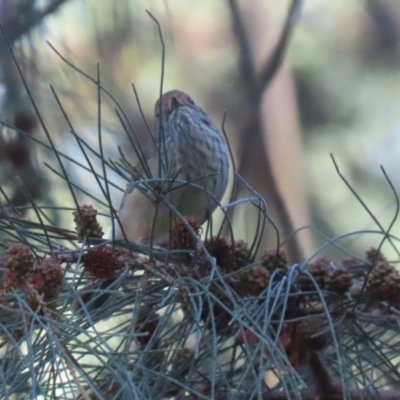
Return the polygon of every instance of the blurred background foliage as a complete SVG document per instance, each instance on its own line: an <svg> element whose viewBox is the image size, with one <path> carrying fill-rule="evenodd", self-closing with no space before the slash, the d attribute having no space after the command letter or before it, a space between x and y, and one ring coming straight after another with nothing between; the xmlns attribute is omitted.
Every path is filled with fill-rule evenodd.
<svg viewBox="0 0 400 400"><path fill-rule="evenodd" d="M166 48L164 91L177 88L187 91L221 126L224 110L228 113L225 127L240 174L266 200L273 219L280 223L276 202L277 193L265 176L266 165L270 163L295 227L310 226L328 237L351 231L379 231L375 223L338 176L330 157L332 152L346 177L384 227L388 226L395 212L396 200L380 169L382 163L395 187L400 188L400 73L400 3L396 0L336 1L306 0L289 42L283 65L257 105L250 100L247 77L241 68L244 56L240 49L230 0L205 0L198 2L183 0L126 0L44 1L22 0L10 2L2 0L0 4L0 19L45 125L59 151L87 166L70 127L94 150L99 151L99 108L97 85L66 63L47 45L46 40L71 63L95 79L99 62L101 84L113 95L123 109L143 145L150 138L136 101L132 83L136 88L145 116L151 127L154 103L160 93L161 63L161 46L156 26L145 10L149 10L160 23ZM64 180L57 177L44 163L59 170L54 154L4 125L0 139L0 180L5 191L0 198L4 205L6 195L16 207L29 206L32 199L39 204L76 208ZM238 2L256 71L261 71L278 40L290 5L289 1L242 0ZM2 121L46 143L47 139L3 41L1 45ZM101 131L106 159L119 160L117 144L135 162L128 138L115 111L116 104L103 94L101 98ZM65 160L69 179L93 195L93 200L83 193L78 193L80 204L88 203L107 214L107 206L97 202L103 196L92 174ZM236 208L232 216L236 237L252 241L257 217L256 209L248 203ZM358 233L340 242L347 249L358 254L364 253L366 247L378 244L382 236ZM327 239L318 233L307 229L299 234L306 255L310 256ZM111 187L113 204L117 210L126 180L107 168L107 177L121 189ZM65 214L45 211L52 223L59 224L65 218L65 227L74 227L69 209ZM274 232L269 226L261 249L274 247L276 243ZM255 113L261 117L262 125L261 136L256 134L253 124ZM238 198L249 196L250 192L240 185L234 195ZM324 251L329 257L339 251L334 245ZM96 169L101 173L101 161L91 154ZM390 260L395 250L384 246L383 250ZM106 230L110 228L110 219L103 219ZM49 84L53 87L63 110L57 102ZM400 226L398 222L393 233L399 235ZM18 175L25 189L15 180ZM223 203L230 201L228 192Z"/></svg>

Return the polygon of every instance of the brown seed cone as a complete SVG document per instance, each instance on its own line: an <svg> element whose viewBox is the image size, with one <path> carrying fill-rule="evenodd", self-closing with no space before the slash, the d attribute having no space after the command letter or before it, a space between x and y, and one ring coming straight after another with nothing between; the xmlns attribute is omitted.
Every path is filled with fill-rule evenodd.
<svg viewBox="0 0 400 400"><path fill-rule="evenodd" d="M381 295L383 300L387 301L390 306L398 307L400 304L400 275L398 271L394 271L388 275L381 287Z"/></svg>
<svg viewBox="0 0 400 400"><path fill-rule="evenodd" d="M260 265L258 265L243 271L235 275L229 279L229 282L237 292L241 296L258 296L261 292L267 288L269 282L270 274L267 269Z"/></svg>
<svg viewBox="0 0 400 400"><path fill-rule="evenodd" d="M96 247L90 248L82 258L83 265L86 273L91 276L98 278L105 279L112 278L118 270L122 268L123 264L118 258L119 253L108 246L100 246Z"/></svg>
<svg viewBox="0 0 400 400"><path fill-rule="evenodd" d="M266 252L262 258L261 262L262 266L263 266L271 272L277 269L287 270L289 263L287 256L284 250L280 249L278 253L276 249L271 249Z"/></svg>
<svg viewBox="0 0 400 400"><path fill-rule="evenodd" d="M346 268L337 268L330 274L327 283L328 290L335 292L341 295L348 291L352 284L352 277L349 273Z"/></svg>
<svg viewBox="0 0 400 400"><path fill-rule="evenodd" d="M371 248L366 252L367 256L367 260L368 262L376 264L380 262L387 262L387 261L385 257L378 249L374 248Z"/></svg>
<svg viewBox="0 0 400 400"><path fill-rule="evenodd" d="M250 254L250 250L248 248L248 244L242 240L236 240L232 246L233 250L233 270L237 270L246 265L246 263L249 263Z"/></svg>
<svg viewBox="0 0 400 400"><path fill-rule="evenodd" d="M80 214L78 210L73 212L74 217L74 221L76 225L75 229L77 233L79 238L91 237L92 238L102 238L104 234L101 226L97 221L97 210L90 205L84 205L80 207L79 206Z"/></svg>
<svg viewBox="0 0 400 400"><path fill-rule="evenodd" d="M367 284L367 290L370 295L374 297L376 296L375 300L381 300L382 286L386 282L388 278L391 274L396 272L395 267L391 265L386 262L380 262L374 266L372 272L369 274Z"/></svg>
<svg viewBox="0 0 400 400"><path fill-rule="evenodd" d="M60 286L63 280L64 276L64 272L58 259L53 257L49 257L41 259L41 261L35 264L32 277L31 279L33 284L36 288L39 294L44 294L44 301L49 301L57 298L59 286Z"/></svg>
<svg viewBox="0 0 400 400"><path fill-rule="evenodd" d="M5 267L10 271L16 274L17 277L22 277L26 275L32 269L33 263L33 255L29 247L21 243L15 243L10 246L7 250L5 255L6 261Z"/></svg>
<svg viewBox="0 0 400 400"><path fill-rule="evenodd" d="M205 240L204 244L207 250L212 257L215 257L217 265L218 265L223 273L228 272L232 270L233 260L231 245L227 242L225 238L221 237L212 237L212 238Z"/></svg>
<svg viewBox="0 0 400 400"><path fill-rule="evenodd" d="M312 276L320 289L324 289L328 283L330 279L330 272L329 259L321 258L308 265L308 271ZM315 284L309 277L305 275L301 275L299 278L299 284L301 289L305 291L312 290L316 290Z"/></svg>
<svg viewBox="0 0 400 400"><path fill-rule="evenodd" d="M160 179L160 181L147 184L138 184L142 189L147 189L146 195L133 183L129 185L121 202L119 217L124 231L129 241L140 243L149 243L153 234L153 243L159 245L168 245L170 232L171 210L163 200L163 196L184 216L193 216L201 225L210 218L222 197L227 186L229 171L228 147L223 136L218 130L208 115L186 94L178 90L173 90L162 95L155 105L154 116L154 130L155 144L152 140L145 153L147 168L142 165L135 168L133 180L143 179L150 178ZM115 239L123 239L124 235L117 225ZM175 182L166 182L166 178Z"/></svg>
<svg viewBox="0 0 400 400"><path fill-rule="evenodd" d="M187 222L193 229L196 234L196 237L189 231L181 220L176 220L172 221L171 225L170 238L170 245L171 249L179 249L192 250L196 249L198 243L200 239L200 235L201 227L195 217L185 217Z"/></svg>

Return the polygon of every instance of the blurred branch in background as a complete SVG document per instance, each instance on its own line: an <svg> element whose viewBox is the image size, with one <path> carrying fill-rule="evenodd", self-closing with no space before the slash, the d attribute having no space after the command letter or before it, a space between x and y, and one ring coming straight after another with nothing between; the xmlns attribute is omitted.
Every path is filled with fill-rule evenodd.
<svg viewBox="0 0 400 400"><path fill-rule="evenodd" d="M44 2L35 0L17 0L10 2L6 0L2 0L0 3L1 19L1 24L7 35L8 40L12 43L39 26L42 23L44 18L56 12L60 6L67 2L69 0L48 0Z"/></svg>
<svg viewBox="0 0 400 400"><path fill-rule="evenodd" d="M296 18L300 12L300 1L292 0L279 40L272 52L258 72L254 55L252 50L254 47L249 40L245 25L244 15L240 10L237 0L229 0L228 4L231 12L233 33L239 47L239 57L240 85L243 89L248 109L247 121L241 121L242 126L239 132L238 155L238 173L258 191L268 202L268 211L277 222L284 239L291 237L288 241L287 246L290 258L299 262L304 259L302 245L297 235L294 234L295 228L301 227L294 225L293 221L298 222L298 218L294 219L294 215L301 213L306 214L306 206L300 207L299 205L304 203L305 193L303 184L297 185L297 193L291 193L290 199L282 197L282 184L279 184L276 178L284 178L288 172L277 174L277 170L284 167L285 161L279 160L280 164L274 168L272 161L274 156L269 152L267 143L276 139L284 145L285 151L279 151L280 156L284 155L287 162L299 172L301 165L295 163L299 160L300 147L295 145L301 132L294 126L286 126L287 129L280 130L278 140L273 129L267 137L265 123L272 114L264 115L263 110L264 92L269 86L281 65ZM242 196L245 188L239 181L235 192L235 199ZM298 206L290 215L288 205L294 203ZM271 102L278 101L279 91L276 96L269 98ZM239 209L235 208L231 212L231 219L235 219L235 213ZM271 247L271 234L266 241ZM282 104L290 101L290 96ZM289 120L292 116L286 115ZM268 128L273 128L271 123Z"/></svg>

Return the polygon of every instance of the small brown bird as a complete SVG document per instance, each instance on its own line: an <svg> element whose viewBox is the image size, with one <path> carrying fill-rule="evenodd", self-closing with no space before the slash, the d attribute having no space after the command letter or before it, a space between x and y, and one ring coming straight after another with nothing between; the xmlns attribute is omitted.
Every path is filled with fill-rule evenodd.
<svg viewBox="0 0 400 400"><path fill-rule="evenodd" d="M143 164L136 168L137 174L133 178L133 182L129 183L120 205L119 218L128 241L147 245L153 236L152 244L168 247L171 222L174 214L162 198L168 201L184 216L196 218L200 225L208 220L222 198L227 186L229 171L229 163L227 143L208 115L183 91L173 90L162 95L156 103L154 111L154 139L145 151L146 162L151 176L146 175ZM116 239L124 239L120 226L116 224ZM143 183L145 179L153 180L151 183ZM153 190L145 190L152 184ZM142 183L134 183L141 179ZM160 179L156 183L154 179Z"/></svg>

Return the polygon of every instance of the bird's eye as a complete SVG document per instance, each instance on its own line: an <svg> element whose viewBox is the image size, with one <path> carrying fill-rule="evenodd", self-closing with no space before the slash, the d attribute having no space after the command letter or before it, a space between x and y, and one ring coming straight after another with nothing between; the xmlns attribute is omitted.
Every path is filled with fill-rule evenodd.
<svg viewBox="0 0 400 400"><path fill-rule="evenodd" d="M192 101L191 96L190 98L188 95L187 100L190 105L194 105L195 104L193 100Z"/></svg>

